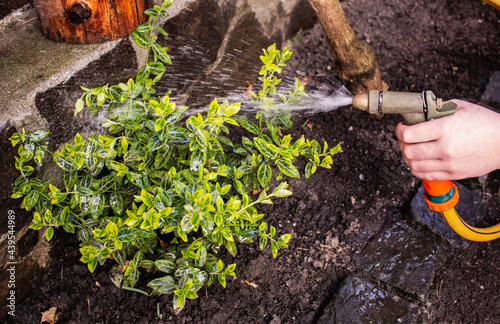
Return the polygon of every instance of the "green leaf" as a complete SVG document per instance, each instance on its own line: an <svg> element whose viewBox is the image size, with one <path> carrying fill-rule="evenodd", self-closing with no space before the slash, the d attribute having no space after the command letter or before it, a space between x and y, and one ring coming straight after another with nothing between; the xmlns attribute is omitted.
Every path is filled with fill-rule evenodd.
<svg viewBox="0 0 500 324"><path fill-rule="evenodd" d="M50 241L53 236L54 232L54 231L52 227L48 227L45 233L45 234L47 241Z"/></svg>
<svg viewBox="0 0 500 324"><path fill-rule="evenodd" d="M222 227L220 231L224 238L229 241L234 241L234 238L233 238L231 229L227 227Z"/></svg>
<svg viewBox="0 0 500 324"><path fill-rule="evenodd" d="M222 260L218 260L216 267L216 272L221 272L223 270L224 266L224 264Z"/></svg>
<svg viewBox="0 0 500 324"><path fill-rule="evenodd" d="M324 166L330 166L333 162L332 158L331 156L327 156L322 160L321 165Z"/></svg>
<svg viewBox="0 0 500 324"><path fill-rule="evenodd" d="M18 143L23 141L23 136L19 133L15 133L8 139L10 140L13 147L15 147L17 144Z"/></svg>
<svg viewBox="0 0 500 324"><path fill-rule="evenodd" d="M158 134L154 134L149 140L147 145L150 150L151 151L155 151L159 149L163 146L162 143L162 142L159 137Z"/></svg>
<svg viewBox="0 0 500 324"><path fill-rule="evenodd" d="M321 154L321 147L319 143L317 141L313 140L311 144L312 144L311 149L311 154L313 155L317 155Z"/></svg>
<svg viewBox="0 0 500 324"><path fill-rule="evenodd" d="M224 221L222 213L216 213L214 217L214 221L217 226L218 226L222 225L223 221Z"/></svg>
<svg viewBox="0 0 500 324"><path fill-rule="evenodd" d="M147 66L150 72L156 75L159 75L165 72L165 68L163 64L159 62L151 62L147 64Z"/></svg>
<svg viewBox="0 0 500 324"><path fill-rule="evenodd" d="M59 167L66 171L71 171L79 169L77 168L79 167L75 166L74 162L69 159L61 157L59 154L54 154L54 160Z"/></svg>
<svg viewBox="0 0 500 324"><path fill-rule="evenodd" d="M205 245L203 245L198 249L197 254L198 257L197 262L197 266L200 267L200 268L204 266L207 259L207 250Z"/></svg>
<svg viewBox="0 0 500 324"><path fill-rule="evenodd" d="M168 37L168 33L161 27L159 26L155 26L155 29L159 31L159 33L166 37Z"/></svg>
<svg viewBox="0 0 500 324"><path fill-rule="evenodd" d="M23 204L26 210L29 211L35 206L38 201L40 196L40 192L37 190L32 190L32 191L28 193L25 197L23 201Z"/></svg>
<svg viewBox="0 0 500 324"><path fill-rule="evenodd" d="M145 22L137 27L136 30L137 32L144 33L149 32L152 28L151 24L149 22Z"/></svg>
<svg viewBox="0 0 500 324"><path fill-rule="evenodd" d="M258 126L254 123L246 119L242 119L240 120L239 121L240 125L245 129L254 134L257 135L260 133L260 130Z"/></svg>
<svg viewBox="0 0 500 324"><path fill-rule="evenodd" d="M275 241L271 241L271 248L274 259L275 258L277 257L278 249L276 244Z"/></svg>
<svg viewBox="0 0 500 324"><path fill-rule="evenodd" d="M153 207L154 203L154 196L146 191L147 190L142 189L141 192L141 200L149 207Z"/></svg>
<svg viewBox="0 0 500 324"><path fill-rule="evenodd" d="M171 60L166 51L162 46L156 43L154 43L152 49L153 47L153 52L154 52L158 59L165 63L170 64L172 63Z"/></svg>
<svg viewBox="0 0 500 324"><path fill-rule="evenodd" d="M290 240L291 236L290 234L285 234L281 236L280 237L277 242L279 248L286 248L287 246L288 241Z"/></svg>
<svg viewBox="0 0 500 324"><path fill-rule="evenodd" d="M312 162L310 162L312 161L308 162L305 168L305 178L307 179L314 173L316 169L316 165Z"/></svg>
<svg viewBox="0 0 500 324"><path fill-rule="evenodd" d="M257 137L256 137L253 139L256 146L261 153L265 156L269 158L271 158L275 155L274 154L267 146L268 142L267 142L261 138Z"/></svg>
<svg viewBox="0 0 500 324"><path fill-rule="evenodd" d="M45 155L46 150L43 148L39 146L37 147L36 147L34 156L35 158L35 163L39 166L41 166Z"/></svg>
<svg viewBox="0 0 500 324"><path fill-rule="evenodd" d="M245 192L243 183L239 180L234 180L234 187L238 193L243 194Z"/></svg>
<svg viewBox="0 0 500 324"><path fill-rule="evenodd" d="M108 238L112 240L116 240L118 236L118 227L115 223L111 222L110 222L106 225L105 232L105 233Z"/></svg>
<svg viewBox="0 0 500 324"><path fill-rule="evenodd" d="M225 272L229 275L235 276L234 269L235 271L236 265L237 264L231 264L227 266Z"/></svg>
<svg viewBox="0 0 500 324"><path fill-rule="evenodd" d="M111 255L112 251L110 248L106 247L104 247L104 249L103 247L99 253L99 255L103 258L107 258Z"/></svg>
<svg viewBox="0 0 500 324"><path fill-rule="evenodd" d="M149 39L148 38L145 34L141 32L133 31L131 34L135 42L139 47L143 48L147 48L149 43Z"/></svg>
<svg viewBox="0 0 500 324"><path fill-rule="evenodd" d="M226 195L229 191L231 189L231 185L229 184L224 186L220 189L220 192L219 190L220 195Z"/></svg>
<svg viewBox="0 0 500 324"><path fill-rule="evenodd" d="M212 102L210 104L207 112L207 116L210 117L214 116L217 112L217 110L219 106L217 99L218 98L214 98Z"/></svg>
<svg viewBox="0 0 500 324"><path fill-rule="evenodd" d="M155 262L156 267L161 271L167 273L172 273L174 272L176 268L174 263L172 260L168 260L161 259L157 260Z"/></svg>
<svg viewBox="0 0 500 324"><path fill-rule="evenodd" d="M77 168L80 169L83 167L84 161L84 160L81 154L76 154L74 158L74 162Z"/></svg>
<svg viewBox="0 0 500 324"><path fill-rule="evenodd" d="M152 280L146 285L159 293L164 294L170 294L174 292L178 287L179 286L175 283L175 279L171 276L165 276Z"/></svg>
<svg viewBox="0 0 500 324"><path fill-rule="evenodd" d="M148 9L144 11L144 14L154 17L158 16L158 11L155 11L157 10L150 8L152 9Z"/></svg>
<svg viewBox="0 0 500 324"><path fill-rule="evenodd" d="M87 265L88 269L91 273L93 273L97 265L97 259L94 258L89 261Z"/></svg>
<svg viewBox="0 0 500 324"><path fill-rule="evenodd" d="M184 231L179 227L177 227L177 233L181 239L185 242L189 241L188 240L188 238L185 232L186 231Z"/></svg>
<svg viewBox="0 0 500 324"><path fill-rule="evenodd" d="M285 160L278 160L276 163L280 171L284 174L290 177L299 178L300 178L300 175L296 167L294 166L289 162Z"/></svg>
<svg viewBox="0 0 500 324"><path fill-rule="evenodd" d="M75 232L75 226L73 224L67 223L62 225L63 229L68 233L70 233L74 234Z"/></svg>
<svg viewBox="0 0 500 324"><path fill-rule="evenodd" d="M90 197L89 206L89 211L94 218L101 216L103 211L105 207L105 197L103 194L99 193L98 194L94 194Z"/></svg>
<svg viewBox="0 0 500 324"><path fill-rule="evenodd" d="M158 131L162 130L165 127L166 123L164 118L160 118L156 120L155 125L155 130Z"/></svg>
<svg viewBox="0 0 500 324"><path fill-rule="evenodd" d="M226 275L223 273L217 275L219 283L221 284L221 286L225 288L226 286Z"/></svg>
<svg viewBox="0 0 500 324"><path fill-rule="evenodd" d="M187 291L186 294L186 298L190 299L194 299L198 298L198 296L195 291L189 290L191 291Z"/></svg>
<svg viewBox="0 0 500 324"><path fill-rule="evenodd" d="M267 245L267 237L263 236L260 238L259 245L260 250L263 250Z"/></svg>
<svg viewBox="0 0 500 324"><path fill-rule="evenodd" d="M206 153L200 150L198 150L193 153L192 152L190 163L190 169L195 172L197 172L205 165L206 161Z"/></svg>
<svg viewBox="0 0 500 324"><path fill-rule="evenodd" d="M286 190L288 186L288 185L286 182L282 182L278 187L276 187L272 194L276 197L280 197L281 198L286 197L292 195L292 192L288 190Z"/></svg>
<svg viewBox="0 0 500 324"><path fill-rule="evenodd" d="M233 257L236 257L237 253L237 249L235 244L234 241L225 241L224 244L225 245L228 252L230 252Z"/></svg>
<svg viewBox="0 0 500 324"><path fill-rule="evenodd" d="M39 130L31 134L27 135L30 141L35 142L39 142L47 137L50 133L50 131L48 130ZM14 144L13 146L15 146Z"/></svg>
<svg viewBox="0 0 500 324"><path fill-rule="evenodd" d="M271 179L272 175L272 170L270 166L266 164L262 164L259 168L257 174L258 181L259 181L262 186L262 187L266 187L269 183Z"/></svg>
<svg viewBox="0 0 500 324"><path fill-rule="evenodd" d="M280 150L280 153L282 157L286 159L291 160L293 159L293 154L288 151L284 150Z"/></svg>
<svg viewBox="0 0 500 324"><path fill-rule="evenodd" d="M24 146L22 145L19 146L18 152L20 157L23 161L24 162L26 162L32 159L34 155L35 149L35 144L31 142L27 142Z"/></svg>
<svg viewBox="0 0 500 324"><path fill-rule="evenodd" d="M82 111L84 107L84 100L81 98L77 100L75 106L74 116L76 117L78 113Z"/></svg>
<svg viewBox="0 0 500 324"><path fill-rule="evenodd" d="M54 194L53 198L52 196L51 204L58 204L65 200L67 196L67 194L65 193L56 193L58 194Z"/></svg>
<svg viewBox="0 0 500 324"><path fill-rule="evenodd" d="M186 298L183 294L182 296L174 295L173 302L174 313L177 314L184 308L186 300Z"/></svg>
<svg viewBox="0 0 500 324"><path fill-rule="evenodd" d="M198 127L200 126L200 122L198 120L195 116L191 116L187 119L186 124L187 128L192 132L196 132L197 128Z"/></svg>

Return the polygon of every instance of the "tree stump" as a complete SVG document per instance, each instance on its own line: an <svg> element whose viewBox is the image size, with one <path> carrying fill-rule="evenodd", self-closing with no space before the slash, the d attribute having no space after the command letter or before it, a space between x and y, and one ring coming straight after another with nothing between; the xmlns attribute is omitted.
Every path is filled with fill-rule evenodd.
<svg viewBox="0 0 500 324"><path fill-rule="evenodd" d="M348 83L348 88L353 94L367 92L370 90L387 90L388 86L381 78L381 76L377 61L373 52L367 44L358 40L354 31L348 23L343 10L338 0L309 0L309 2L317 14L319 21L329 42L331 51L336 60L335 63L336 70L340 78Z"/></svg>
<svg viewBox="0 0 500 324"><path fill-rule="evenodd" d="M129 34L140 24L147 19L143 12L151 6L151 0L33 0L37 11L43 33L49 38L55 41L70 43L99 43Z"/></svg>

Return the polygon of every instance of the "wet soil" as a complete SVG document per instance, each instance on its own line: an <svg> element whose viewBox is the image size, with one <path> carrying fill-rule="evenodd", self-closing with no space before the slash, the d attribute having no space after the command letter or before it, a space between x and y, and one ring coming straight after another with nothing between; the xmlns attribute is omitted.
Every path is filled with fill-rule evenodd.
<svg viewBox="0 0 500 324"><path fill-rule="evenodd" d="M294 195L278 201L264 212L280 233L292 233L290 248L281 251L275 260L268 249L260 252L257 245L239 245L239 256L234 260L228 253L222 253L223 260L237 263L236 279L228 281L226 290L216 284L201 290L199 299L190 301L180 316L172 315L170 296L150 297L116 288L106 275L112 264L100 265L92 275L79 260L77 244L67 246L60 257L55 258L40 287L33 289L32 296L17 306L15 323L40 323L41 313L57 305L61 323L315 323L321 314L321 310L335 292L344 278L358 271L352 259L388 220L409 219L408 206L421 183L406 167L399 152L394 130L400 120L399 116L385 116L381 121L348 107L310 116L298 116L290 133L298 138L299 134L332 144L342 142L343 153L336 155L332 170L320 170L309 180L289 180ZM407 91L433 90L438 96L449 99L456 98L477 102L485 88L492 73L500 68L500 13L478 1L425 0L409 1L383 0L349 0L342 3L351 24L361 38L369 42L376 54L383 77L392 90ZM500 323L500 240L488 243L472 243L467 250L454 249L443 242L449 261L439 270L428 299L422 304L418 322L429 323ZM310 76L309 90L331 80L338 82L327 43L320 26L302 34L293 44L294 55L285 73L289 75ZM483 225L500 222L499 172L489 174L486 184L473 179L460 182L480 194L490 205ZM137 287L147 290L142 280Z"/></svg>

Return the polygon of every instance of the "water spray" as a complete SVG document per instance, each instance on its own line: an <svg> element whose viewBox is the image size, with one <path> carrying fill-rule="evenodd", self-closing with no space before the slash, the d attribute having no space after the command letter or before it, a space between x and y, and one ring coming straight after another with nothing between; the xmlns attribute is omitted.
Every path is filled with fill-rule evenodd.
<svg viewBox="0 0 500 324"><path fill-rule="evenodd" d="M412 125L431 120L451 115L455 113L457 109L457 105L451 101L444 102L430 91L425 91L421 93L401 92L383 91L373 90L368 93L358 94L353 96L353 107L367 112L371 114L400 114L403 118L405 125ZM428 180L422 179L425 190L424 198L430 209L441 213L442 217L446 222L456 233L465 238L472 241L489 241L500 237L500 224L486 228L478 228L468 225L458 214L455 208L459 200L458 189L450 180L438 181Z"/></svg>

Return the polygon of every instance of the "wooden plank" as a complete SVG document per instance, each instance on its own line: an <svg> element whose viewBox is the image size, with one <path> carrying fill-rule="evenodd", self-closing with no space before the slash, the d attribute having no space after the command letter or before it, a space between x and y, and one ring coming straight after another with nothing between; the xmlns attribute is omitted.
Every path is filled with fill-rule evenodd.
<svg viewBox="0 0 500 324"><path fill-rule="evenodd" d="M39 16L42 30L45 35L54 41L72 43L99 43L126 35L133 31L138 25L146 20L146 16L142 12L151 6L151 0L33 0Z"/></svg>

